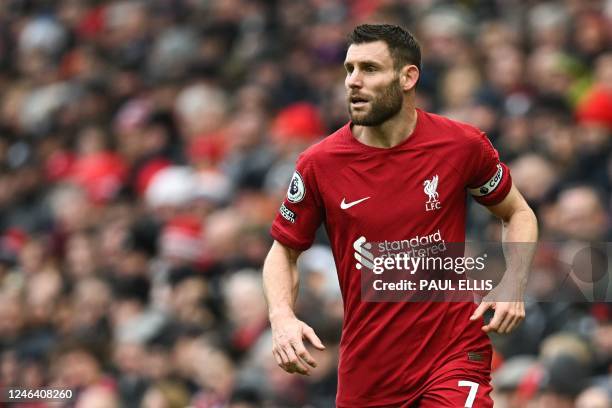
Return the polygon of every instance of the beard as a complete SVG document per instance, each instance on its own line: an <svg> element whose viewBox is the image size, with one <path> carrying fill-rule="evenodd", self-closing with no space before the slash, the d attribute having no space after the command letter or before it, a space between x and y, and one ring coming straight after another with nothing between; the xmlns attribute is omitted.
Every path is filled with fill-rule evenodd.
<svg viewBox="0 0 612 408"><path fill-rule="evenodd" d="M377 96L369 101L370 111L356 112L352 109L349 95L348 102L348 110L351 121L356 125L373 127L374 126L379 126L397 114L402 109L403 103L403 93L399 82L399 78L396 78Z"/></svg>

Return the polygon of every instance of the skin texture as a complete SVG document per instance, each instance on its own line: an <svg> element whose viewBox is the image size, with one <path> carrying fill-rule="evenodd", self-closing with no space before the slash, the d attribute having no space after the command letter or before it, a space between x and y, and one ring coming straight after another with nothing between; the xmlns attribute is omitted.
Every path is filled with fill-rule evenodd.
<svg viewBox="0 0 612 408"><path fill-rule="evenodd" d="M419 77L419 69L414 65L395 66L387 45L381 41L351 45L348 49L344 65L347 73L345 83L348 108L353 125L353 133L360 142L374 147L389 148L401 143L410 136L416 124L415 87ZM263 270L264 290L268 302L273 341L273 354L279 366L289 373L309 375L311 368L316 367L316 362L304 345L305 338L317 349L323 350L324 346L316 335L313 329L297 318L293 312L299 283L296 263L300 253L275 241L265 261ZM537 238L537 222L534 214L516 188L512 186L511 191L501 203L487 208L503 222L503 242L535 242ZM515 329L526 315L523 301L501 302L485 300L478 307L470 320L477 322L489 308L496 310L490 324L481 327L484 332L508 333ZM515 295L511 299L522 299L533 252L509 251L507 255L508 272L502 283ZM355 103L365 99L365 103Z"/></svg>
<svg viewBox="0 0 612 408"><path fill-rule="evenodd" d="M384 54L384 48L378 43L371 47L361 47L356 50L351 49L344 66L347 74L344 86L348 89L347 102L350 118L354 125L363 126L379 126L399 113L403 107L403 92L400 83L400 78L393 66L393 61L389 67L389 56ZM370 57L360 55L361 48L375 48L376 54ZM372 91L367 91L363 89L366 82L374 82L369 87ZM354 102L359 100L365 100L365 106Z"/></svg>
<svg viewBox="0 0 612 408"><path fill-rule="evenodd" d="M347 51L344 66L347 73L345 80L345 86L350 117L353 122L353 133L358 140L365 144L377 147L388 148L397 145L411 135L416 123L415 98L415 87L419 77L419 69L414 65L405 65L401 67L396 67L386 44L381 41L351 45ZM363 105L359 105L350 103L356 98L368 101ZM402 96L400 105L399 98L400 92Z"/></svg>
<svg viewBox="0 0 612 408"><path fill-rule="evenodd" d="M537 221L535 215L514 184L505 199L499 204L488 207L489 211L502 220L502 243L509 243L517 242L522 244L509 247L505 254L507 266L507 270L500 284L504 293L511 294L505 298L518 299L523 299L524 292L530 266L535 250L535 245L528 245L524 243L535 243L537 239ZM525 307L523 301L515 301L507 302L488 300L485 297L469 320L475 321L481 318L488 309L493 309L495 313L489 324L483 326L482 330L488 333L493 332L501 334L507 334L514 330L525 317Z"/></svg>
<svg viewBox="0 0 612 408"><path fill-rule="evenodd" d="M293 311L294 305L297 297L299 280L296 262L300 252L286 247L275 241L264 263L263 274L265 295L269 306L269 315L273 336L273 354L278 365L287 372L308 375L311 367L317 367L314 359L304 346L303 340L306 339L319 350L326 349L316 334L313 329L296 317Z"/></svg>

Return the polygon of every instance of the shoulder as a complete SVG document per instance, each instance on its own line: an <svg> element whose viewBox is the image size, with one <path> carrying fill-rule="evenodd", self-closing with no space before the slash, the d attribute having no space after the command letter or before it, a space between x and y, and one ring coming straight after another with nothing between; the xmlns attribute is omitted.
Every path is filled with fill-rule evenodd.
<svg viewBox="0 0 612 408"><path fill-rule="evenodd" d="M429 129L441 137L445 137L457 142L462 142L470 144L476 144L486 138L486 135L479 129L473 125L433 113L422 111L423 115L424 125Z"/></svg>
<svg viewBox="0 0 612 408"><path fill-rule="evenodd" d="M320 163L320 162L330 158L343 149L346 145L347 138L349 135L349 125L348 123L323 139L309 147L301 153L298 160L303 162L314 163Z"/></svg>

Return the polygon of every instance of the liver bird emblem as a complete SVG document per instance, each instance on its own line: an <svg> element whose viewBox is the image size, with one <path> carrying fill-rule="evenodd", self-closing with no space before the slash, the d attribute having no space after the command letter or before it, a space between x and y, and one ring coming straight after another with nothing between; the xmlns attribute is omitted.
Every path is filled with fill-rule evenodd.
<svg viewBox="0 0 612 408"><path fill-rule="evenodd" d="M423 182L424 188L424 192L428 195L428 199L427 203L429 203L434 202L438 200L439 194L437 193L438 179L439 179L438 175L436 175L430 180L426 180Z"/></svg>

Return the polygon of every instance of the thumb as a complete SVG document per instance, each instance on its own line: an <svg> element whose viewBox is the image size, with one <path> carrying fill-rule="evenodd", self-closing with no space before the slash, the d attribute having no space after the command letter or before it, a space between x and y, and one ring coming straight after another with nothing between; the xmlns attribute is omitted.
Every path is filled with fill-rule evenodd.
<svg viewBox="0 0 612 408"><path fill-rule="evenodd" d="M471 321L481 318L488 309L493 305L489 302L483 301L477 308L474 312L470 318Z"/></svg>
<svg viewBox="0 0 612 408"><path fill-rule="evenodd" d="M320 350L324 350L326 348L325 347L312 328L304 324L303 334L310 342L314 347Z"/></svg>

